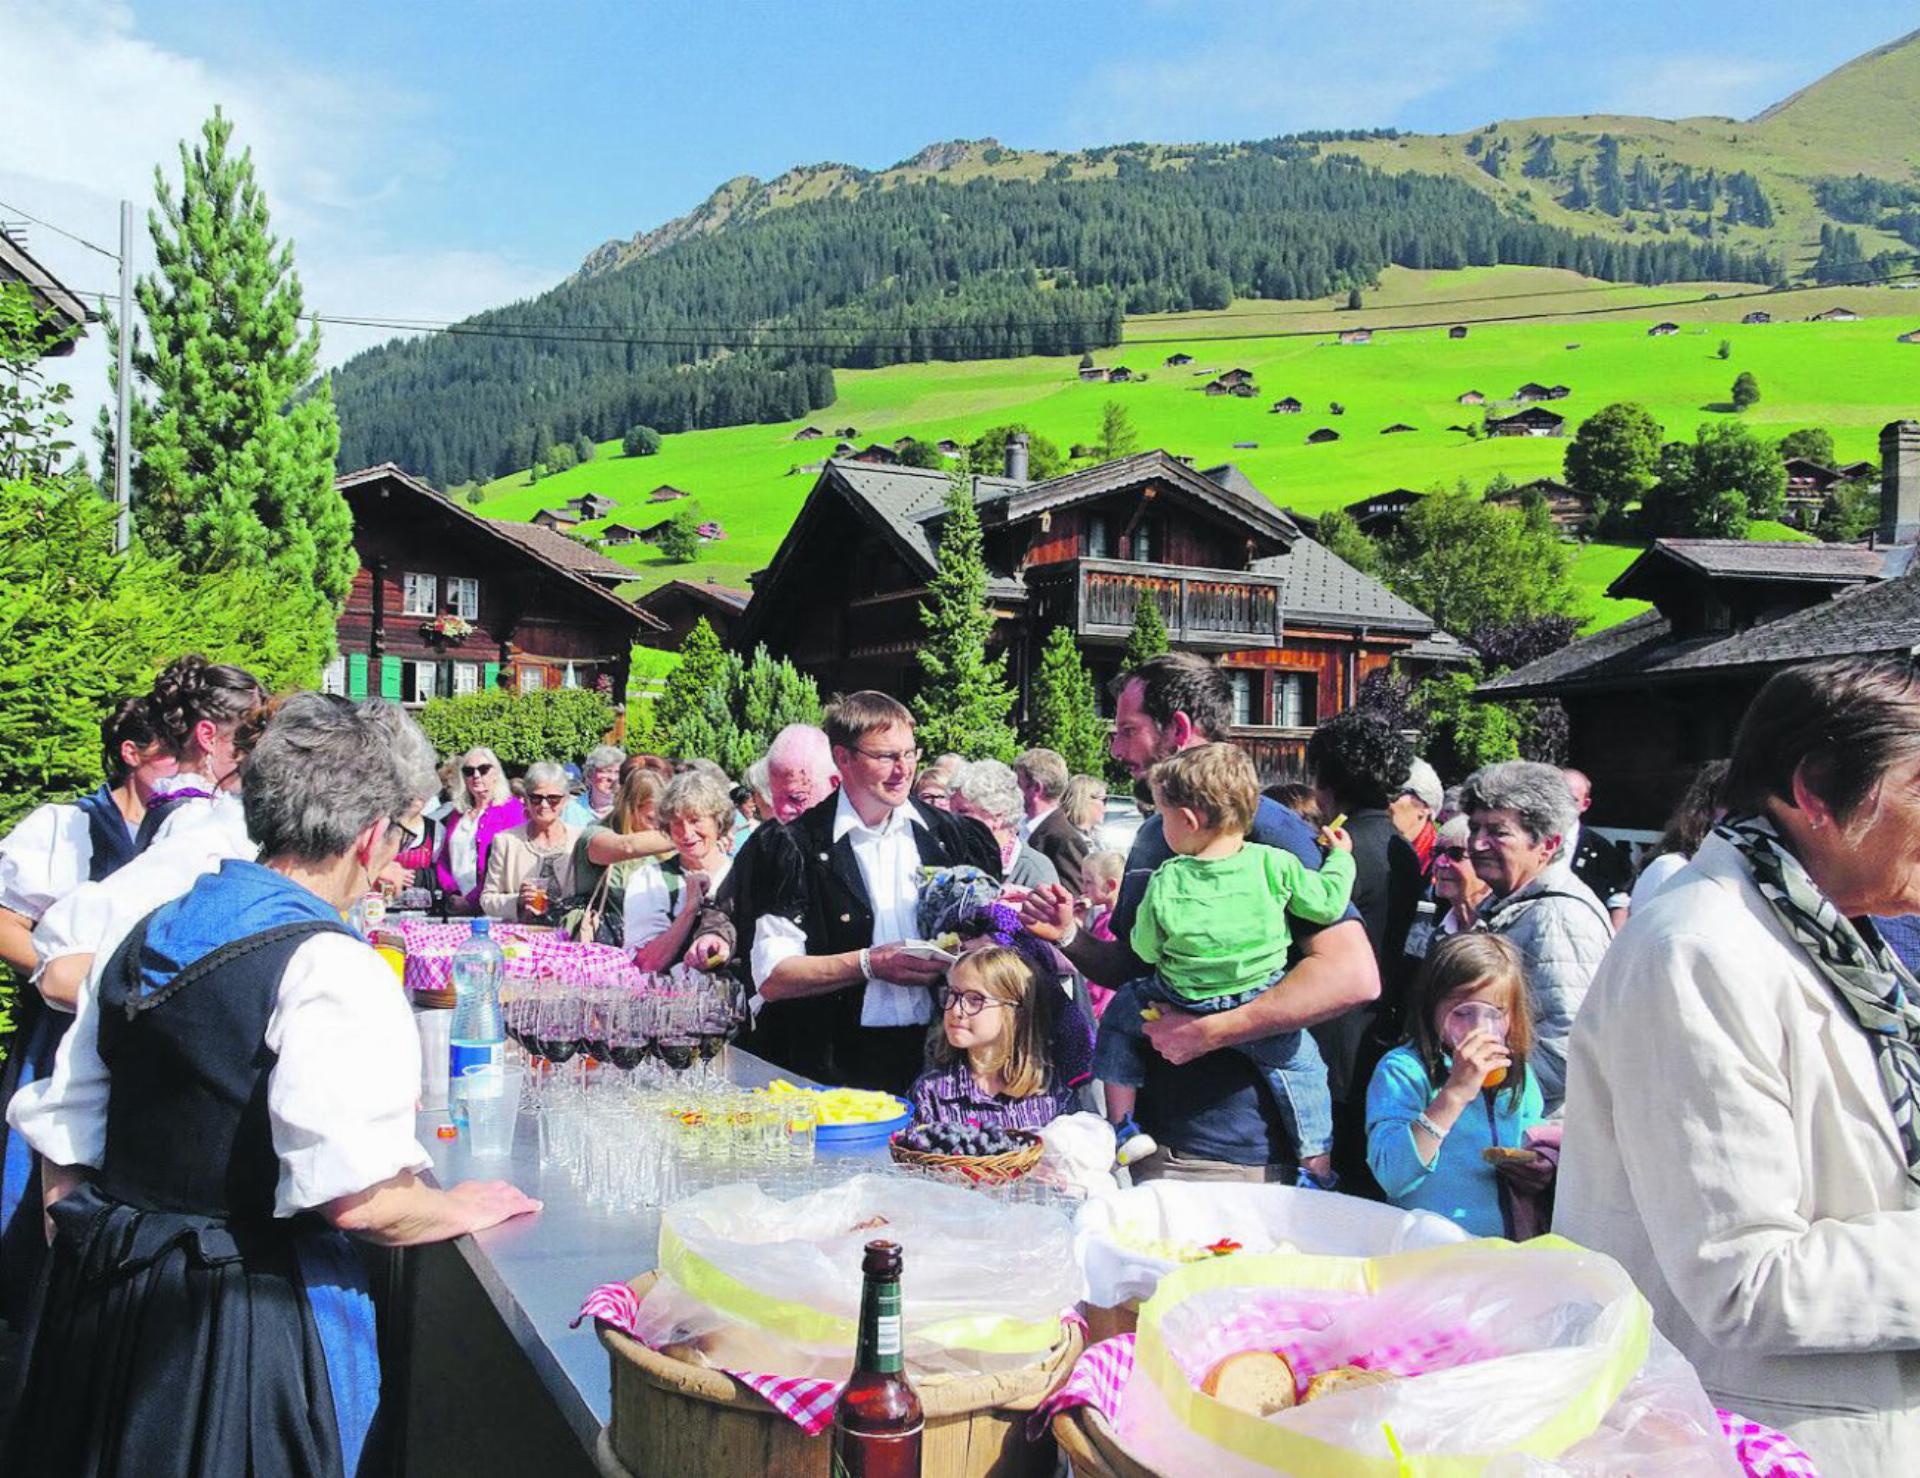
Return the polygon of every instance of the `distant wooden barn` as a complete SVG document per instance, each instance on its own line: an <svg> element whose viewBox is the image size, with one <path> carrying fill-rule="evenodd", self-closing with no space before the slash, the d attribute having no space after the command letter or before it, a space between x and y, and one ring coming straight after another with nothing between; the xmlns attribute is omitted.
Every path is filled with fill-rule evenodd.
<svg viewBox="0 0 1920 1478"><path fill-rule="evenodd" d="M1289 396L1276 401L1271 406L1270 413L1277 414L1300 414L1303 410L1303 403L1297 398Z"/></svg>
<svg viewBox="0 0 1920 1478"><path fill-rule="evenodd" d="M1218 381L1230 387L1239 384L1250 384L1254 382L1253 372L1244 368L1235 367L1218 376Z"/></svg>
<svg viewBox="0 0 1920 1478"><path fill-rule="evenodd" d="M1575 536L1589 531L1594 515L1594 502L1591 496L1552 478L1541 478L1488 496L1487 501L1501 507L1520 509L1537 497L1544 499L1549 516L1557 532L1565 536Z"/></svg>
<svg viewBox="0 0 1920 1478"><path fill-rule="evenodd" d="M1764 311L1757 310L1745 314L1740 321L1744 325L1763 325L1770 324L1774 321L1771 314Z"/></svg>
<svg viewBox="0 0 1920 1478"><path fill-rule="evenodd" d="M1494 436L1558 437L1564 434L1565 418L1559 414L1534 405L1509 416L1492 418L1486 424L1487 435Z"/></svg>
<svg viewBox="0 0 1920 1478"><path fill-rule="evenodd" d="M1822 312L1811 315L1807 321L1812 322L1858 322L1862 316L1857 312L1844 306L1836 306Z"/></svg>
<svg viewBox="0 0 1920 1478"><path fill-rule="evenodd" d="M535 514L530 521L535 525L552 530L557 530L574 527L581 522L581 516L577 510L569 506L556 508L542 509Z"/></svg>
<svg viewBox="0 0 1920 1478"><path fill-rule="evenodd" d="M1414 432L1416 428L1411 425L1401 422L1397 422L1382 428L1381 434L1398 434Z"/></svg>
<svg viewBox="0 0 1920 1478"><path fill-rule="evenodd" d="M1916 329L1897 336L1896 342L1910 344L1920 344L1920 329Z"/></svg>
<svg viewBox="0 0 1920 1478"><path fill-rule="evenodd" d="M795 432L791 439L795 441L809 441L819 439L825 434L819 427L810 425Z"/></svg>
<svg viewBox="0 0 1920 1478"><path fill-rule="evenodd" d="M1551 388L1537 382L1527 382L1519 387L1510 398L1515 403L1523 405L1544 401L1553 398Z"/></svg>
<svg viewBox="0 0 1920 1478"><path fill-rule="evenodd" d="M1463 325L1455 325L1449 329L1449 339L1465 339L1468 335L1468 328Z"/></svg>
<svg viewBox="0 0 1920 1478"><path fill-rule="evenodd" d="M1653 337L1662 336L1671 336L1679 333L1679 324L1671 322L1661 322L1650 327L1647 331L1647 336Z"/></svg>
<svg viewBox="0 0 1920 1478"><path fill-rule="evenodd" d="M1477 390L1469 390L1456 397L1457 403L1463 405L1480 406L1487 404L1487 397Z"/></svg>
<svg viewBox="0 0 1920 1478"><path fill-rule="evenodd" d="M1323 427L1315 430L1306 437L1306 444L1312 445L1338 441L1341 433L1329 427Z"/></svg>
<svg viewBox="0 0 1920 1478"><path fill-rule="evenodd" d="M1421 493L1407 488L1398 488L1350 503L1343 510L1363 533L1377 537L1388 533L1397 528L1407 512L1426 497Z"/></svg>
<svg viewBox="0 0 1920 1478"><path fill-rule="evenodd" d="M878 443L873 443L851 456L850 460L871 465L896 465L899 461L898 455L891 447Z"/></svg>
<svg viewBox="0 0 1920 1478"><path fill-rule="evenodd" d="M669 484L663 484L656 487L648 494L648 503L661 503L677 500L691 496L688 491Z"/></svg>
<svg viewBox="0 0 1920 1478"><path fill-rule="evenodd" d="M1343 345L1361 345L1370 344L1373 330L1362 328L1341 331L1339 335L1339 342Z"/></svg>
<svg viewBox="0 0 1920 1478"><path fill-rule="evenodd" d="M1176 353L1168 356L1164 361L1166 367L1179 367L1193 363L1193 356L1185 353Z"/></svg>
<svg viewBox="0 0 1920 1478"><path fill-rule="evenodd" d="M1229 387L1228 393L1236 398L1251 399L1257 396L1257 386L1249 382L1242 382Z"/></svg>

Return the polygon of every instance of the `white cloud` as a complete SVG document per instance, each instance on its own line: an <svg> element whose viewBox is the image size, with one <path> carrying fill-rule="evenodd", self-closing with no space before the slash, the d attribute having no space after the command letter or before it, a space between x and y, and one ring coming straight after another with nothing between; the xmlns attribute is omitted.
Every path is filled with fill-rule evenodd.
<svg viewBox="0 0 1920 1478"><path fill-rule="evenodd" d="M451 167L423 101L377 77L331 78L313 69L258 64L231 71L160 46L141 35L133 8L116 0L0 0L0 57L8 58L0 94L0 199L114 249L120 197L135 202L135 265L153 265L145 227L156 163L178 185L178 140L193 139L217 103L234 120L237 140L249 148L278 233L291 241L310 312L449 321L553 286L570 268L448 247L414 248L383 230L412 190ZM36 226L28 233L34 254L77 290L110 289L115 284L115 265ZM104 336L95 331L63 365L84 425L106 396ZM326 326L322 333L322 361L329 366L393 335L387 330Z"/></svg>
<svg viewBox="0 0 1920 1478"><path fill-rule="evenodd" d="M1498 64L1498 40L1525 27L1535 16L1539 0L1484 0L1467 16L1455 5L1432 0L1353 0L1338 7L1293 0L1286 4L1233 10L1193 6L1195 41L1173 54L1117 62L1094 71L1071 96L1065 123L1073 142L1082 145L1134 138L1169 142L1257 137L1311 128L1387 126L1411 104Z"/></svg>
<svg viewBox="0 0 1920 1478"><path fill-rule="evenodd" d="M1670 119L1695 116L1720 116L1745 119L1773 102L1790 87L1799 70L1785 63L1742 59L1716 52L1687 55L1666 54L1625 59L1615 64L1598 106L1589 110L1643 115Z"/></svg>

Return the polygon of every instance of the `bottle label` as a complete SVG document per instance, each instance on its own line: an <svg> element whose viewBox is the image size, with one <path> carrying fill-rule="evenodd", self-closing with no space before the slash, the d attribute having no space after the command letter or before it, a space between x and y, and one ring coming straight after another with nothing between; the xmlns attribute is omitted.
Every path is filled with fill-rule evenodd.
<svg viewBox="0 0 1920 1478"><path fill-rule="evenodd" d="M449 1047L449 1078L452 1083L463 1087L468 1097L483 1097L500 1092L499 1079L505 1063L504 1042L454 1042ZM469 1073L470 1068L481 1068L485 1071ZM486 1081L477 1084L475 1080L491 1080L491 1087Z"/></svg>
<svg viewBox="0 0 1920 1478"><path fill-rule="evenodd" d="M903 1330L900 1283L896 1280L879 1280L870 1278L864 1286L857 1356L858 1369L881 1374L897 1374L903 1370Z"/></svg>
<svg viewBox="0 0 1920 1478"><path fill-rule="evenodd" d="M902 1321L898 1313L890 1315L880 1315L876 1321L875 1353L881 1357L898 1357L902 1351Z"/></svg>

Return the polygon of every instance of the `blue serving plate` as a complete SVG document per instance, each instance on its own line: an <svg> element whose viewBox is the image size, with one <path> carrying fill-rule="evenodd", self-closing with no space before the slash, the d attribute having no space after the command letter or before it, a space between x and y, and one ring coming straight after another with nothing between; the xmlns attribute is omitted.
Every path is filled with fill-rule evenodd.
<svg viewBox="0 0 1920 1478"><path fill-rule="evenodd" d="M816 1147L825 1149L844 1150L884 1147L894 1133L906 1128L912 1117L911 1105L896 1097L895 1101L901 1110L898 1116L881 1121L850 1125L819 1125L816 1130Z"/></svg>

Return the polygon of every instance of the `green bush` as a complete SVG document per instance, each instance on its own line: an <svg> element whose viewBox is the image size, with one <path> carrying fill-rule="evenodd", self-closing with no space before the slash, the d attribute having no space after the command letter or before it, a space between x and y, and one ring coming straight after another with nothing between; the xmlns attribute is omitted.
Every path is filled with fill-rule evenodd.
<svg viewBox="0 0 1920 1478"><path fill-rule="evenodd" d="M479 745L492 748L506 767L521 769L537 761L577 762L606 739L616 719L608 699L587 689L552 689L523 694L499 689L474 694L434 698L420 714L421 726L440 753L457 755Z"/></svg>

